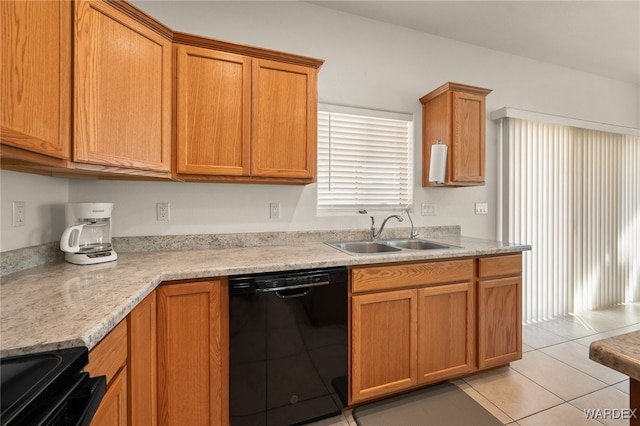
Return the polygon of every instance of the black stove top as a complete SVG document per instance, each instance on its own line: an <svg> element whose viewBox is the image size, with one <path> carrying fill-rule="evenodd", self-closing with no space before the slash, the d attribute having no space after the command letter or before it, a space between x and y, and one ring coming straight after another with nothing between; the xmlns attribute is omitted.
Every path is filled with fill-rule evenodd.
<svg viewBox="0 0 640 426"><path fill-rule="evenodd" d="M78 375L85 375L88 380L88 374L81 372L88 361L88 351L86 347L71 348L0 359L0 389L1 401L0 424L4 425L15 424L23 424L25 418L32 419L33 413L46 411L51 405L58 404L61 399L69 397L70 389L74 388L81 379Z"/></svg>

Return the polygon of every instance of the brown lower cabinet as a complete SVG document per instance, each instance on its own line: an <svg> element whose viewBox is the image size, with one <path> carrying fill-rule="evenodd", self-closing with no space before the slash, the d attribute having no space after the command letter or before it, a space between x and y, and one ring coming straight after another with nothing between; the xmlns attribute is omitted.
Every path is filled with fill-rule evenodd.
<svg viewBox="0 0 640 426"><path fill-rule="evenodd" d="M521 254L350 267L350 348L349 405L383 397L431 383L447 380L508 363L521 357ZM162 284L144 300L90 352L87 370L92 375L107 375L108 390L91 425L229 425L229 329L228 282L225 277L193 281L176 281Z"/></svg>
<svg viewBox="0 0 640 426"><path fill-rule="evenodd" d="M107 391L91 424L95 426L211 425L228 425L228 286L226 278L192 282L173 282L162 285L149 295L89 353L89 363L85 369L93 376L107 375Z"/></svg>
<svg viewBox="0 0 640 426"><path fill-rule="evenodd" d="M168 284L160 286L157 290L158 316L158 425L229 425L228 400L228 346L228 283L226 279L214 279L200 282Z"/></svg>
<svg viewBox="0 0 640 426"><path fill-rule="evenodd" d="M422 385L453 379L479 370L506 364L521 357L521 255L517 254L491 257L354 267L350 271L350 382L349 405L386 396Z"/></svg>
<svg viewBox="0 0 640 426"><path fill-rule="evenodd" d="M106 393L91 423L92 426L123 426L128 424L127 378L127 370L124 366L109 385Z"/></svg>
<svg viewBox="0 0 640 426"><path fill-rule="evenodd" d="M412 386L417 383L416 355L417 339L417 294L415 290L397 290L386 292L353 296L351 303L351 385L352 401L356 401L386 395Z"/></svg>
<svg viewBox="0 0 640 426"><path fill-rule="evenodd" d="M132 311L128 318L129 332L128 338L129 352L128 363L129 379L129 403L131 408L129 415L129 424L134 425L151 426L157 424L157 311L157 294L154 290Z"/></svg>
<svg viewBox="0 0 640 426"><path fill-rule="evenodd" d="M418 384L431 383L454 376L473 371L475 367L475 343L476 339L475 326L475 291L473 281L434 286L418 289Z"/></svg>
<svg viewBox="0 0 640 426"><path fill-rule="evenodd" d="M92 426L123 426L128 424L128 415L127 360L128 356L127 351L128 319L124 319L96 346L89 352L89 363L84 369L92 376L106 375L107 381L107 391L92 421Z"/></svg>
<svg viewBox="0 0 640 426"><path fill-rule="evenodd" d="M521 265L522 261L520 253L516 255L494 256L479 259L478 288L478 304L479 308L478 317L478 367L482 369L503 365L511 361L522 357L522 351L521 302L522 298Z"/></svg>

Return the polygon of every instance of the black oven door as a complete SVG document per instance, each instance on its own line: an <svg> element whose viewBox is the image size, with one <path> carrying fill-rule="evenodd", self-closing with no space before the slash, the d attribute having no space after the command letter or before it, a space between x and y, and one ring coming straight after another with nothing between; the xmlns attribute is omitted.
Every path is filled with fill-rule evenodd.
<svg viewBox="0 0 640 426"><path fill-rule="evenodd" d="M106 391L106 377L102 376L91 378L88 373L82 371L88 360L88 350L84 347L79 347L1 359L0 373L1 383L1 401L0 424L4 426L18 426L22 425L37 426L41 425L45 426L88 426L96 411Z"/></svg>

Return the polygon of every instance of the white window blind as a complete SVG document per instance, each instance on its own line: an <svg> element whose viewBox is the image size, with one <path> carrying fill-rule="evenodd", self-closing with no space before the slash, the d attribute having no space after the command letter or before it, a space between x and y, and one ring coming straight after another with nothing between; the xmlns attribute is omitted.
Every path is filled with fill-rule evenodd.
<svg viewBox="0 0 640 426"><path fill-rule="evenodd" d="M504 216L503 239L530 244L533 250L524 253L523 272L523 321L536 321L637 300L640 296L640 137L508 117L502 120L501 137L505 168L502 175Z"/></svg>
<svg viewBox="0 0 640 426"><path fill-rule="evenodd" d="M412 184L411 155L413 135L413 118L411 114L390 113L333 106L321 105L318 117L318 214L357 212L359 210L403 210L411 206L413 191Z"/></svg>

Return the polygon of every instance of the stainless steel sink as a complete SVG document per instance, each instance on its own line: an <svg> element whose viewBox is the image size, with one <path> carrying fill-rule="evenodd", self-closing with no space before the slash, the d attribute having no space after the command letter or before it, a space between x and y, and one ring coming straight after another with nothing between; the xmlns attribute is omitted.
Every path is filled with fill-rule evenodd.
<svg viewBox="0 0 640 426"><path fill-rule="evenodd" d="M449 245L426 240L416 239L395 239L397 240L375 241L357 241L331 242L325 243L348 254L387 254L396 253L405 250L425 250L442 249L454 247Z"/></svg>
<svg viewBox="0 0 640 426"><path fill-rule="evenodd" d="M396 252L401 250L400 248L372 241L352 241L348 242L328 243L329 245L344 251L353 253L366 254Z"/></svg>
<svg viewBox="0 0 640 426"><path fill-rule="evenodd" d="M434 242L425 240L415 239L402 239L400 240L393 240L385 241L385 245L386 244L396 247L415 250L424 250L439 249L450 248L451 246L444 244Z"/></svg>

